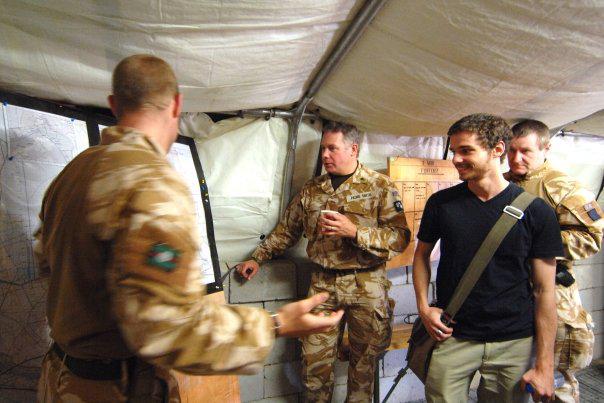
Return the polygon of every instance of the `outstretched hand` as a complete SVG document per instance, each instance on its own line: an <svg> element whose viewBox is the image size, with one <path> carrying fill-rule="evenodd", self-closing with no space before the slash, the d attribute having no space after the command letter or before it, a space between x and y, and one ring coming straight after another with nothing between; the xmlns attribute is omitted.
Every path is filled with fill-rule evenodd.
<svg viewBox="0 0 604 403"><path fill-rule="evenodd" d="M320 314L315 314L309 313L313 308L325 302L329 297L329 293L319 293L306 299L285 305L278 310L278 315L277 320L280 325L278 332L278 336L283 337L297 337L315 333L325 332L338 324L344 314L343 310L324 312Z"/></svg>

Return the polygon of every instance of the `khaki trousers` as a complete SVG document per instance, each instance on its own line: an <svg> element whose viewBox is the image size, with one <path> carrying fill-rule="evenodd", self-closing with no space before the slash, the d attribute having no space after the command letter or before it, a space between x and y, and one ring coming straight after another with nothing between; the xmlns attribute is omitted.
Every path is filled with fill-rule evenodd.
<svg viewBox="0 0 604 403"><path fill-rule="evenodd" d="M346 402L371 402L377 357L389 346L392 331L391 326L392 308L389 303L388 296L389 282L383 269L357 272L351 271L322 271L313 273L308 296L321 292L327 292L331 295L326 302L315 309L314 313L341 308L345 310L345 321L348 326L350 353ZM342 325L327 332L302 337L302 375L306 390L305 401L315 403L327 403L331 401L334 387L334 362L337 356L338 343Z"/></svg>
<svg viewBox="0 0 604 403"><path fill-rule="evenodd" d="M476 372L480 371L481 379L478 391L478 402L527 402L529 394L521 390L520 383L521 377L530 367L533 337L501 342L481 342L458 339L451 337L438 344L434 350L430 365L425 388L427 402L467 402L470 384Z"/></svg>

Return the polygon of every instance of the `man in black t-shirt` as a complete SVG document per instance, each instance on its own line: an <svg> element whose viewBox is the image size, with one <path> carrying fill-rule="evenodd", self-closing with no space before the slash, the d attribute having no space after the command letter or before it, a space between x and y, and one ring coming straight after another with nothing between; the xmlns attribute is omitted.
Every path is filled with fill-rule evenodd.
<svg viewBox="0 0 604 403"><path fill-rule="evenodd" d="M463 182L457 186L437 192L429 198L423 214L413 266L413 279L419 314L431 337L438 341L431 360L426 386L427 402L457 402L467 400L470 383L477 370L482 374L478 394L479 401L490 402L498 401L517 402L527 401L529 395L525 390L532 390L534 401L549 401L553 395L553 344L556 330L555 285L555 257L563 254L559 228L554 212L542 199L535 199L526 210L524 217L517 222L508 233L449 327L440 319L467 267L487 234L503 212L503 208L512 202L522 189L504 179L499 167L512 131L500 117L482 114L463 117L449 129L450 147L454 155L453 162ZM441 257L437 274L437 306L429 307L428 288L430 277L430 254L439 238L441 242ZM530 369L531 353L534 347L536 356L534 368Z"/></svg>

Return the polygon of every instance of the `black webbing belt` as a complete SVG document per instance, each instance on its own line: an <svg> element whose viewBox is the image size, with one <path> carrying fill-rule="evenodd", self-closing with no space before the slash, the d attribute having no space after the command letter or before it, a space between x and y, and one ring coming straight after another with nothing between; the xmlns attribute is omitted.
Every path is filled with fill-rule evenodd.
<svg viewBox="0 0 604 403"><path fill-rule="evenodd" d="M69 370L78 377L91 380L120 380L122 375L123 364L126 363L125 370L131 371L137 360L136 356L122 360L114 360L80 359L68 355L55 343L52 344L52 349Z"/></svg>

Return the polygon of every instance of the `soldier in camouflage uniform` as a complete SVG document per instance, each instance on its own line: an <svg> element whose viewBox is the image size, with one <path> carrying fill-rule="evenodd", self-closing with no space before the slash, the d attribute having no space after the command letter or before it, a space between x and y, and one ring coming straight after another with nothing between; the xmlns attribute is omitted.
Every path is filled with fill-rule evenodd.
<svg viewBox="0 0 604 403"><path fill-rule="evenodd" d="M558 327L555 346L555 361L557 368L564 376L566 382L556 388L556 401L565 402L579 402L579 385L575 375L577 371L589 365L592 359L594 339L592 317L582 306L580 298L578 284L574 281L572 262L592 255L598 252L601 246L604 226L603 213L592 193L586 190L575 180L566 174L552 168L545 157L550 146L549 131L548 127L540 121L526 120L513 126L513 136L508 153L510 170L505 176L526 190L542 198L555 210L560 226L566 257L557 261L556 292Z"/></svg>
<svg viewBox="0 0 604 403"><path fill-rule="evenodd" d="M97 402L142 401L179 401L179 396L165 370L172 368L194 374L249 373L261 368L275 337L275 319L279 322L278 335L295 336L312 331L325 331L337 323L342 313L321 317L308 313L313 307L327 299L328 295L284 306L276 317L263 310L215 304L204 299L205 287L201 284L198 253L200 245L193 201L186 185L168 163L165 155L176 138L182 99L172 70L163 60L147 55L136 55L125 59L117 66L113 76L113 94L108 100L121 125L104 129L101 144L82 152L55 179L45 194L40 215L42 224L37 232L35 249L41 271L49 276L47 315L53 344L43 361L38 396L38 401L92 401Z"/></svg>
<svg viewBox="0 0 604 403"><path fill-rule="evenodd" d="M376 359L390 344L393 301L388 299L389 282L385 270L385 262L403 251L409 242L410 234L403 211L400 195L389 178L358 163L358 132L354 126L331 122L324 127L321 145L322 158L327 174L313 179L306 183L300 193L294 197L276 228L252 254L252 259L240 264L237 270L248 279L256 274L260 264L295 244L303 234L308 240L307 252L310 259L320 267L312 273L309 296L325 291L332 296L317 311L332 310L338 307L344 307L351 345L347 398L347 402L367 402L371 400ZM306 389L306 400L314 402L330 402L334 384L333 366L337 355L338 342L342 327L322 334L311 335L302 339L303 379ZM321 210L331 210L322 214Z"/></svg>

